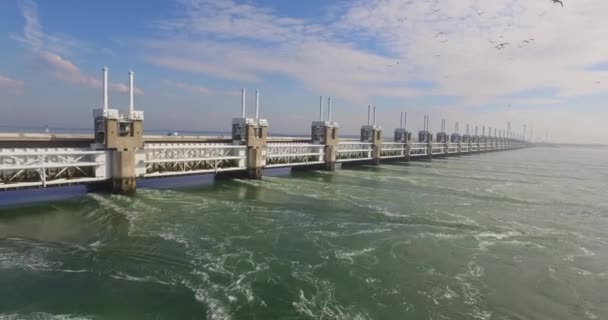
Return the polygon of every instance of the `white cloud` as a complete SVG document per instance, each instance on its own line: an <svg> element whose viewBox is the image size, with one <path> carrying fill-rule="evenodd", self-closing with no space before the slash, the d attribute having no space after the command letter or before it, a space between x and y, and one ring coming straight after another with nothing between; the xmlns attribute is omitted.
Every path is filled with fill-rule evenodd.
<svg viewBox="0 0 608 320"><path fill-rule="evenodd" d="M24 82L22 81L16 80L6 76L0 75L0 89L8 90L13 91L19 92L24 86Z"/></svg>
<svg viewBox="0 0 608 320"><path fill-rule="evenodd" d="M536 87L554 87L560 89L560 95L567 96L601 92L601 87L595 86L596 78L606 78L607 73L599 74L586 71L585 66L604 60L608 46L599 39L607 38L606 28L598 28L603 22L608 3L596 0L586 0L568 3L564 9L547 1L499 0L485 3L474 1L443 1L434 8L428 2L380 1L361 1L350 9L340 23L347 30L364 30L368 34L381 40L384 45L406 59L417 64L426 76L441 83L442 93L464 97L470 102L489 102L496 97ZM446 42L439 41L433 36L440 32L446 33ZM494 47L500 43L510 43L504 50L498 50ZM398 20L402 13L408 19L403 22ZM484 14L479 15L477 9Z"/></svg>
<svg viewBox="0 0 608 320"><path fill-rule="evenodd" d="M215 92L214 91L206 87L193 85L185 83L166 80L165 79L164 84L171 87L182 89L195 93L205 95L213 94Z"/></svg>
<svg viewBox="0 0 608 320"><path fill-rule="evenodd" d="M71 47L77 45L78 41L69 38L65 36L60 37L47 34L43 32L39 21L37 5L33 1L27 0L20 0L19 5L25 20L23 35L12 37L27 46L41 63L48 68L51 74L58 79L71 83L94 88L101 88L101 81L97 78L90 75L84 72L72 62L61 55L68 52ZM129 92L127 84L111 82L109 86L112 90L123 93ZM135 87L135 92L140 95L144 92L140 89Z"/></svg>
<svg viewBox="0 0 608 320"><path fill-rule="evenodd" d="M558 89L558 98L602 92L601 87L594 84L598 81L608 82L608 72L591 72L584 67L605 60L608 47L601 39L608 38L608 28L601 28L608 3L596 0L569 1L563 9L549 1L498 0L486 2L476 0L416 1L392 0L364 0L348 3L334 21L315 21L281 15L268 8L238 3L231 0L183 0L181 13L160 23L161 30L168 33L163 39L152 42L152 46L177 49L160 49L149 57L149 61L169 68L202 73L225 79L256 82L266 73L277 73L297 79L312 90L329 93L359 102L377 96L445 95L462 97L465 104L474 105L496 101L500 97L536 87L554 87ZM433 81L437 86L425 90L409 88L403 83L416 80ZM502 51L495 48L499 43L509 43Z"/></svg>

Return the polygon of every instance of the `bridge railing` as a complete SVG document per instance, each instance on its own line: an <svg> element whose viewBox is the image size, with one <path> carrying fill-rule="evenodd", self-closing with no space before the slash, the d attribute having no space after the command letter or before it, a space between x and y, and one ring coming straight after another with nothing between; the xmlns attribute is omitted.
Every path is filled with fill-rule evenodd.
<svg viewBox="0 0 608 320"><path fill-rule="evenodd" d="M268 143L266 150L266 168L293 166L303 166L324 163L324 145L303 143Z"/></svg>
<svg viewBox="0 0 608 320"><path fill-rule="evenodd" d="M432 144L432 149L431 151L433 155L440 155L445 154L446 150L445 149L445 143L441 143L435 142L433 143Z"/></svg>
<svg viewBox="0 0 608 320"><path fill-rule="evenodd" d="M462 143L464 144L461 144L461 153L469 153L470 151L470 144L466 143Z"/></svg>
<svg viewBox="0 0 608 320"><path fill-rule="evenodd" d="M396 158L400 158L405 157L406 145L405 143L393 142L383 142L381 146L381 158L385 159Z"/></svg>
<svg viewBox="0 0 608 320"><path fill-rule="evenodd" d="M105 151L97 151L81 148L16 148L14 149L0 149L0 189L33 187L38 186L46 187L52 185L71 184L100 181L109 179L108 160L109 154Z"/></svg>
<svg viewBox="0 0 608 320"><path fill-rule="evenodd" d="M470 146L470 152L478 152L479 150L479 145L476 143L472 143Z"/></svg>
<svg viewBox="0 0 608 320"><path fill-rule="evenodd" d="M458 144L450 143L452 144L448 144L448 152L449 154L453 154L458 153Z"/></svg>
<svg viewBox="0 0 608 320"><path fill-rule="evenodd" d="M337 162L344 162L364 160L372 160L372 143L352 141L340 141L336 149L336 154Z"/></svg>
<svg viewBox="0 0 608 320"><path fill-rule="evenodd" d="M196 174L227 171L246 170L246 146L240 145L225 144L199 143L169 144L146 144L141 152L145 155L143 162L145 166L144 177L153 177Z"/></svg>
<svg viewBox="0 0 608 320"><path fill-rule="evenodd" d="M410 156L413 157L428 156L428 144L423 142L413 142L412 141L411 146Z"/></svg>

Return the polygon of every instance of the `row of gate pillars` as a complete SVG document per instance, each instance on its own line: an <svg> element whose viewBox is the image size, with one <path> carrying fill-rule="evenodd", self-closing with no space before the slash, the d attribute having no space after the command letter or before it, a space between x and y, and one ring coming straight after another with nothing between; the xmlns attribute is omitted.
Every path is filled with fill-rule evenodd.
<svg viewBox="0 0 608 320"><path fill-rule="evenodd" d="M110 153L111 165L106 167L107 175L112 177L107 185L113 193L127 194L134 193L136 188L138 162L145 161L138 158L138 150L144 148L143 131L144 112L134 110L134 72L129 73L130 100L128 113L122 113L118 110L109 108L108 93L108 68L103 68L103 107L92 111L95 123L95 142L91 147L95 150L104 150ZM241 117L232 119L232 144L246 146L246 166L245 177L252 179L261 179L265 161L266 148L268 143L268 120L259 118L259 92L256 92L256 113L255 118L246 118L245 113L245 88L242 92L242 108ZM320 116L318 121L313 121L311 128L311 140L313 144L320 144L324 146L324 156L322 168L326 170L335 170L338 158L339 132L339 124L332 121L331 112L331 97L327 101L327 119L324 118L323 107L323 97L320 99ZM370 124L371 105L368 109L368 123L361 128L360 142L371 143L373 164L380 164L382 148L382 128L376 124L375 117L376 110L373 108L373 120ZM410 161L412 134L404 128L405 114L402 112L401 127L395 130L394 138L395 142L404 144L404 155L403 160ZM425 118L425 130L421 131L418 141L427 143L428 151L427 159L432 159L433 134L428 131L428 118ZM446 143L446 156L447 154L447 136L444 132L437 135L440 141ZM467 142L472 138L465 134L462 142Z"/></svg>

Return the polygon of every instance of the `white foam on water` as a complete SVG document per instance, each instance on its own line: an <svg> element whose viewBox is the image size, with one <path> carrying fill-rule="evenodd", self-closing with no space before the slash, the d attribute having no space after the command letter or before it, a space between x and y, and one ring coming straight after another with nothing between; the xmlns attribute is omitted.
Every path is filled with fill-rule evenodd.
<svg viewBox="0 0 608 320"><path fill-rule="evenodd" d="M399 241L392 244L391 245L390 253L392 258L394 259L398 259L399 258L395 252L395 248L401 246L408 246L411 244L411 240L406 240L404 241Z"/></svg>
<svg viewBox="0 0 608 320"><path fill-rule="evenodd" d="M354 312L345 310L345 307L337 303L336 302L333 296L333 291L319 292L321 293L314 294L308 299L302 290L300 291L299 297L297 301L293 301L292 305L296 311L313 319L324 319L347 320L367 320L372 318L368 314L360 312Z"/></svg>
<svg viewBox="0 0 608 320"><path fill-rule="evenodd" d="M582 246L578 246L577 248L583 253L581 254L573 254L567 255L564 259L564 260L572 262L575 258L584 257L590 257L595 256L595 253L592 251Z"/></svg>
<svg viewBox="0 0 608 320"><path fill-rule="evenodd" d="M488 248L497 244L506 244L525 245L523 244L536 245L529 242L525 242L514 240L502 241L514 237L521 236L522 234L521 232L513 231L508 231L499 233L493 232L485 231L480 233L474 234L473 236L478 242L478 247L480 251L485 252Z"/></svg>
<svg viewBox="0 0 608 320"><path fill-rule="evenodd" d="M128 234L130 236L136 233L140 229L139 222L142 218L142 213L134 210L129 210L118 205L111 200L101 195L93 193L90 193L86 195L96 201L102 209L109 210L116 213L121 214L126 217L129 223Z"/></svg>
<svg viewBox="0 0 608 320"><path fill-rule="evenodd" d="M228 308L224 305L222 301L211 296L206 290L201 288L197 288L187 281L184 281L183 284L190 289L195 293L195 299L200 302L204 304L208 309L207 320L228 320L233 319L231 315Z"/></svg>
<svg viewBox="0 0 608 320"><path fill-rule="evenodd" d="M483 276L484 274L484 268L473 261L470 261L467 265L468 273L471 277L475 278L479 278Z"/></svg>
<svg viewBox="0 0 608 320"><path fill-rule="evenodd" d="M471 278L476 279L471 274L471 270L467 270L467 272L456 275L455 278L459 283L461 288L464 303L468 305L476 305L481 297L481 293L479 289L470 281Z"/></svg>
<svg viewBox="0 0 608 320"><path fill-rule="evenodd" d="M177 235L173 233L168 231L166 231L158 233L158 236L163 239L169 241L173 241L179 243L183 245L187 248L189 247L189 244L186 238L182 235Z"/></svg>
<svg viewBox="0 0 608 320"><path fill-rule="evenodd" d="M597 315L596 315L593 313L587 310L585 312L585 317L586 315L587 319L589 319L593 320L598 319Z"/></svg>
<svg viewBox="0 0 608 320"><path fill-rule="evenodd" d="M83 269L61 269L57 270L52 270L55 271L69 273L80 273L89 272L89 270Z"/></svg>
<svg viewBox="0 0 608 320"><path fill-rule="evenodd" d="M58 315L48 313L40 312L35 312L28 314L16 314L18 313L10 314L6 313L0 314L0 320L83 320L96 319L93 317L85 316L81 315L63 314L56 314Z"/></svg>
<svg viewBox="0 0 608 320"><path fill-rule="evenodd" d="M18 269L34 271L44 271L55 270L61 267L62 263L58 261L51 261L47 259L49 249L42 247L33 247L24 252L20 252L7 248L0 248L0 269Z"/></svg>
<svg viewBox="0 0 608 320"><path fill-rule="evenodd" d="M108 276L115 279L120 280L139 282L144 282L155 283L165 285L174 285L177 283L164 281L152 276L135 276L131 275L121 272L117 272Z"/></svg>
<svg viewBox="0 0 608 320"><path fill-rule="evenodd" d="M378 261L377 257L373 255L369 254L371 252L375 250L375 248L365 248L360 250L351 251L339 250L341 249L334 250L334 254L336 258L349 261L351 265L352 264L354 263L356 258L360 256L365 256L371 258L374 263L372 264L376 264Z"/></svg>
<svg viewBox="0 0 608 320"><path fill-rule="evenodd" d="M447 215L451 217L456 218L456 222L465 225L479 227L479 223L473 219L469 217L462 215L446 211L441 211L441 213Z"/></svg>
<svg viewBox="0 0 608 320"><path fill-rule="evenodd" d="M433 238L441 240L446 240L461 239L465 237L465 234L447 234L439 232L421 232L411 238L423 238L421 239L428 238Z"/></svg>
<svg viewBox="0 0 608 320"><path fill-rule="evenodd" d="M492 318L493 313L489 311L483 310L476 306L473 306L471 312L466 313L474 319L483 320L487 320Z"/></svg>
<svg viewBox="0 0 608 320"><path fill-rule="evenodd" d="M487 232L482 232L473 236L478 240L481 239L492 239L501 240L513 237L523 235L519 232L515 231L509 231L501 233Z"/></svg>
<svg viewBox="0 0 608 320"><path fill-rule="evenodd" d="M383 233L392 231L392 229L382 228L375 228L373 229L357 231L353 233L350 234L351 236L356 235L372 234Z"/></svg>

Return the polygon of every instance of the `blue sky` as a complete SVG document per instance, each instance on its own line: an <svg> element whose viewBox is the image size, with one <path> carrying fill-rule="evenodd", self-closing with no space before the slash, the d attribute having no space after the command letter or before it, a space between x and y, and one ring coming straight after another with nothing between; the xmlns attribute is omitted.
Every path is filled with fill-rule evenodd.
<svg viewBox="0 0 608 320"><path fill-rule="evenodd" d="M137 107L145 111L145 129L153 130L225 131L240 108L239 89L245 86L251 94L256 88L262 91L262 115L270 120L271 132L306 133L310 123L317 115L319 95L333 96L334 119L340 121L344 133L356 133L365 120L367 104L377 105L379 122L388 132L398 125L398 113L408 111L408 127L415 130L421 126L424 113L431 115L431 128L438 129L442 118L448 119L448 129L455 123L504 128L508 120L517 131L526 123L543 137L549 131L553 140L572 142L604 142L608 137L602 128L607 115L604 102L608 100L608 44L603 12L608 12L608 4L598 0L583 0L556 7L551 1L496 0L490 3L474 0L418 1L384 0L323 1L157 0L143 2L62 0L58 1L0 1L0 127L46 127L92 128L91 110L101 105L100 79L101 67L110 67L111 92L110 102L113 107L125 110L127 103L126 84L128 70L136 71ZM254 104L252 93L247 100L250 107Z"/></svg>

